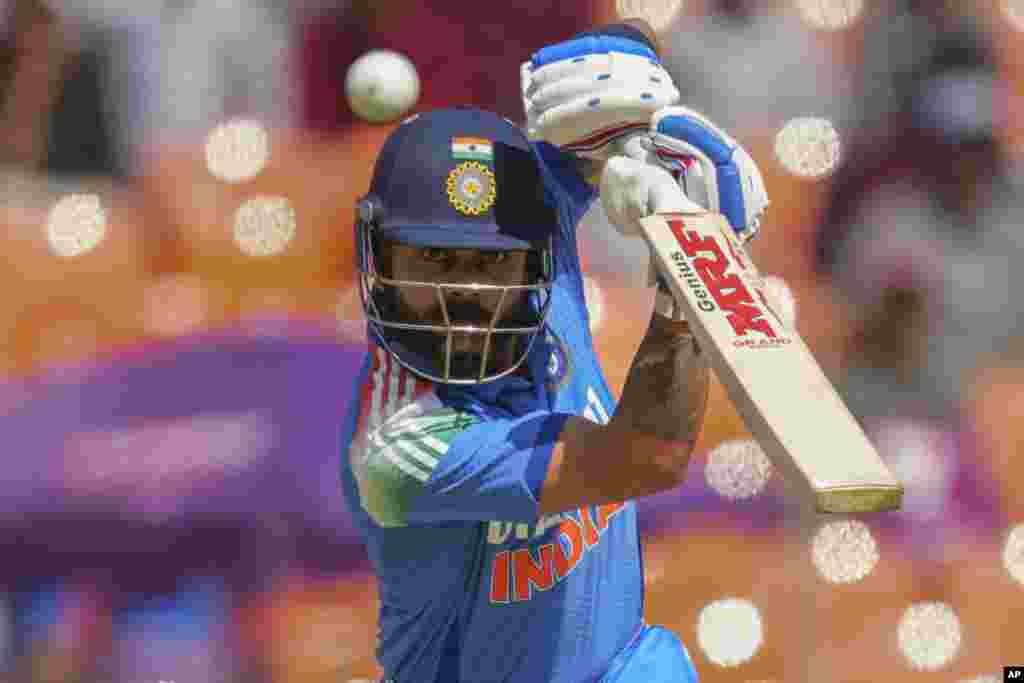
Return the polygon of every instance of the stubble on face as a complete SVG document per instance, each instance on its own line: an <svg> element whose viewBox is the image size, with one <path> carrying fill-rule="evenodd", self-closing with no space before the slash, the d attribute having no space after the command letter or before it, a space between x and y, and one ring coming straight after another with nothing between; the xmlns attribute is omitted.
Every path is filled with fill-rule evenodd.
<svg viewBox="0 0 1024 683"><path fill-rule="evenodd" d="M527 283L527 252L507 252L499 259L491 252L476 250L430 250L391 242L387 251L386 273L391 279L428 283L518 285ZM402 319L435 326L462 325L485 329L493 325L526 327L534 324L535 314L529 309L527 292L510 292L502 299L500 292L479 291L473 292L447 289L443 306L433 287L401 287L395 293L396 306ZM488 364L484 374L493 374L498 367L508 367L515 362L523 338L519 335L491 333L489 344L485 332L453 332L451 336L451 375L463 377L478 375L486 347ZM442 329L431 333L430 349L422 348L421 352L432 356L436 367L444 369L447 353L447 332Z"/></svg>

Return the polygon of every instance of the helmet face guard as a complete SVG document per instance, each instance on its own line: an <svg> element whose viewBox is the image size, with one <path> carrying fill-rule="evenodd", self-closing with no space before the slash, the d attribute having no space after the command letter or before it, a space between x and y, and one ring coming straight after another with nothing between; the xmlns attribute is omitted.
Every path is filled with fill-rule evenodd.
<svg viewBox="0 0 1024 683"><path fill-rule="evenodd" d="M375 258L379 252L372 206L366 207L365 200L360 203L359 218L356 223L360 293L363 309L374 337L403 367L432 382L466 385L478 384L495 380L515 372L523 363L544 327L551 303L551 293L555 269L550 237L540 248L532 250L534 283L518 285L470 284L400 280L384 277ZM410 320L401 310L402 292L430 290L437 303L438 316L433 319ZM492 313L489 320L474 319L461 313L460 294L471 294L473 298L490 302ZM469 342L480 351L458 351Z"/></svg>
<svg viewBox="0 0 1024 683"><path fill-rule="evenodd" d="M377 156L368 194L357 203L356 240L361 299L371 335L405 368L430 381L451 384L479 384L507 376L520 368L545 324L551 302L555 270L553 245L560 223L558 204L545 182L544 166L523 130L499 115L473 108L460 107L421 113L408 118L389 135ZM486 278L480 283L401 280L401 269L386 269L376 260L387 243L409 247L527 253L528 277L505 284Z"/></svg>

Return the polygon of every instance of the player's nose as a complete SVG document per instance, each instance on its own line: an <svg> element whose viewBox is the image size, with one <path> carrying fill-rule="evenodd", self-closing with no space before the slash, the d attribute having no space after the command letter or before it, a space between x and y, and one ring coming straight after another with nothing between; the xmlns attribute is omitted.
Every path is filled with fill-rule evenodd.
<svg viewBox="0 0 1024 683"><path fill-rule="evenodd" d="M477 254L457 255L449 271L449 279L454 283L462 285L487 284L501 284L496 282L494 274L488 272L485 262ZM459 290L463 295L472 296L478 296L480 291L467 288Z"/></svg>

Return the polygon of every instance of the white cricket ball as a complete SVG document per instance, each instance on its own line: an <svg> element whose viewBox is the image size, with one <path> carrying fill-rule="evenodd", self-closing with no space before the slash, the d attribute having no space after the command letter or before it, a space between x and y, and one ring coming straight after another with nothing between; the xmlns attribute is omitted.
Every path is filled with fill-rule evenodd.
<svg viewBox="0 0 1024 683"><path fill-rule="evenodd" d="M405 55L391 50L375 49L364 54L351 64L346 74L345 87L346 95L351 108L360 118L375 123L395 121L408 112L418 100L420 89L420 81L415 66Z"/></svg>

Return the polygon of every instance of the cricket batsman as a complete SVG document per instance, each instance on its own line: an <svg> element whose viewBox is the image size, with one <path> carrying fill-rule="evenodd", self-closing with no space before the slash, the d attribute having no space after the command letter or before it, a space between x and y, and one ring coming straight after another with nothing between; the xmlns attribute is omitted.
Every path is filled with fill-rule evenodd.
<svg viewBox="0 0 1024 683"><path fill-rule="evenodd" d="M649 683L697 681L688 651L673 632L644 622L642 557L634 499L680 486L706 410L709 367L667 290L659 290L655 310L617 403L593 349L576 240L576 225L597 195L617 229L636 235L639 219L654 212L720 210L741 236L752 237L767 201L761 176L743 148L697 113L674 105L679 94L658 58L654 34L640 21L604 26L538 51L521 69L527 131L494 114L471 108L441 109L409 117L387 138L378 156L368 193L358 203L355 230L361 291L372 346L359 379L361 395L345 421L342 475L346 504L362 532L380 587L378 658L390 683ZM704 203L687 197L681 183Z"/></svg>

